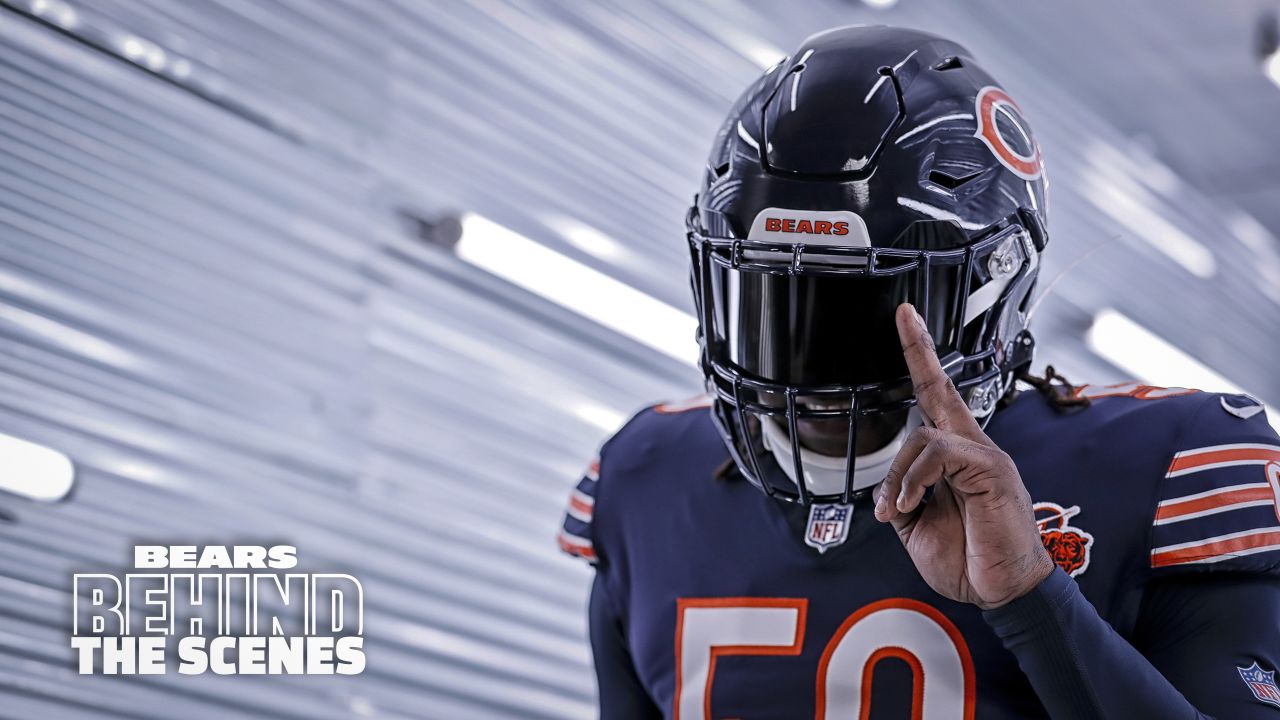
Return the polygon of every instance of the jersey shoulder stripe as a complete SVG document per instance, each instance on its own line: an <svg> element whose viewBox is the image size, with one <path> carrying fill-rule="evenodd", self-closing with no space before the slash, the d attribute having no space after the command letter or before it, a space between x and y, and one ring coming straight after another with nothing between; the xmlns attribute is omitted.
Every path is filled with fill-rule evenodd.
<svg viewBox="0 0 1280 720"><path fill-rule="evenodd" d="M1214 514L1251 507L1267 506L1276 502L1270 483L1262 482L1242 483L1168 499L1160 501L1157 507L1155 526L1190 520Z"/></svg>
<svg viewBox="0 0 1280 720"><path fill-rule="evenodd" d="M1162 567L1183 564L1216 563L1257 553L1280 550L1280 525L1258 529L1236 532L1186 543L1155 548L1152 551L1152 567Z"/></svg>
<svg viewBox="0 0 1280 720"><path fill-rule="evenodd" d="M592 538L592 522L594 517L596 488L598 484L600 463L598 457L589 464L575 488L570 491L563 521L557 537L557 544L562 551L572 556L580 558L594 564L598 559Z"/></svg>
<svg viewBox="0 0 1280 720"><path fill-rule="evenodd" d="M1204 393L1204 398L1188 416L1161 483L1152 519L1150 567L1159 570L1186 568L1273 572L1280 571L1280 440L1262 412L1238 412L1258 402L1246 396Z"/></svg>
<svg viewBox="0 0 1280 720"><path fill-rule="evenodd" d="M1100 385L1084 384L1075 387L1072 396L1079 398L1087 398L1093 400L1116 397L1123 397L1141 400L1154 400L1177 397L1199 393L1199 390L1179 387L1162 387L1144 384L1134 381L1129 381L1107 385Z"/></svg>
<svg viewBox="0 0 1280 720"><path fill-rule="evenodd" d="M557 537L558 545L562 551L572 556L581 558L593 564L598 560L592 541L584 537L572 534L562 528Z"/></svg>
<svg viewBox="0 0 1280 720"><path fill-rule="evenodd" d="M1179 452L1175 454L1166 477L1172 477L1221 468L1245 465L1264 465L1271 462L1280 462L1280 445L1252 443L1228 443Z"/></svg>
<svg viewBox="0 0 1280 720"><path fill-rule="evenodd" d="M710 395L704 393L676 402L659 403L652 408L656 413L663 414L674 414L710 408L712 401Z"/></svg>

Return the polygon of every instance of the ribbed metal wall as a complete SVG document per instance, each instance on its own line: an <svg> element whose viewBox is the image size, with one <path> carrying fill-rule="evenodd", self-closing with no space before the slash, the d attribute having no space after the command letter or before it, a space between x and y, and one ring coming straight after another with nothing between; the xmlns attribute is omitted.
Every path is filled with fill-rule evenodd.
<svg viewBox="0 0 1280 720"><path fill-rule="evenodd" d="M413 236L401 218L450 210L478 212L676 306L688 308L680 220L719 114L773 53L822 27L880 17L846 3L692 2L552 2L0 0L0 205L0 431L54 447L73 457L80 475L72 498L51 506L0 497L0 623L0 718L575 718L591 716L593 691L582 609L589 572L555 553L553 537L564 494L604 433L642 403L696 392L697 372L468 265ZM1264 269L1279 266L1274 246L1226 237L1223 209L1175 176L1153 183L1152 163L1132 154L1101 112L1072 101L1073 77L1027 60L1025 49L985 23L997 10L905 2L891 21L947 30L981 49L1036 122L1053 175L1055 237L1049 275L1117 229L1105 208L1118 196L1212 246L1216 277L1194 278L1147 241L1126 234L1065 280L1042 314L1047 358L1096 380L1118 380L1117 372L1084 351L1079 332L1097 307L1120 307L1274 403L1280 384L1273 372L1280 318ZM357 677L90 677L76 675L68 642L72 572L125 570L137 542L294 543L306 567L355 573L366 586L368 671ZM584 227L617 239L624 250L610 260L572 241Z"/></svg>

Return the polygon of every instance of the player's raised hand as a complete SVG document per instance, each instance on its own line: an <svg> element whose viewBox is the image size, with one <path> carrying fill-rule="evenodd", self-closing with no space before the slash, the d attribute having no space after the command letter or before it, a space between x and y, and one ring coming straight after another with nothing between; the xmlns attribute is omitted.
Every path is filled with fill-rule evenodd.
<svg viewBox="0 0 1280 720"><path fill-rule="evenodd" d="M939 362L932 338L919 315L909 303L897 307L896 322L919 407L933 427L918 427L900 450L876 493L876 519L892 524L921 575L934 590L951 599L972 603L984 609L995 608L1029 592L1052 572L1054 564L1044 548L1033 515L1031 499L1012 460L985 435ZM921 505L928 487L935 488L930 502Z"/></svg>

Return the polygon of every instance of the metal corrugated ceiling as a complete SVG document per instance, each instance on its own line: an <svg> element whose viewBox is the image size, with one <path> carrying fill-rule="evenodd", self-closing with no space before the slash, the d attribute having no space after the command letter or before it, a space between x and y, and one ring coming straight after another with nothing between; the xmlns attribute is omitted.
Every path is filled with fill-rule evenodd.
<svg viewBox="0 0 1280 720"><path fill-rule="evenodd" d="M407 232L399 215L475 211L680 308L688 307L680 222L712 133L728 103L774 54L827 25L883 20L945 31L972 46L1020 100L1040 134L1054 182L1050 276L1105 237L1120 236L1064 280L1039 317L1045 357L1089 380L1119 380L1119 372L1086 351L1079 337L1096 309L1115 306L1273 403L1280 399L1280 381L1271 370L1280 335L1280 260L1274 239L1192 181L1200 155L1180 153L1170 170L1115 128L1135 121L1111 96L1087 91L1108 56L1140 77L1159 51L1193 64L1195 51L1148 27L1228 29L1244 12L1208 18L1198 3L1149 2L1105 22L1054 9L909 1L885 14L847 3L685 2L549 2L1 0L0 58L0 430L67 452L80 469L75 495L56 506L0 499L13 518L0 526L0 717L283 717L571 718L592 716L592 686L582 613L588 570L554 554L553 537L564 494L610 424L648 401L695 392L696 371L429 247ZM126 569L132 544L143 541L296 543L305 566L355 573L366 585L369 670L359 677L87 677L75 675L68 643L70 573ZM1246 108L1239 130L1266 144L1280 98L1244 59L1214 66L1222 82L1260 96L1225 108L1188 105L1191 116L1150 118L1163 143ZM1212 251L1213 277L1192 274L1122 220L1137 212L1160 218ZM572 240L583 227L616 239L623 252L602 260ZM1124 96L1159 104L1122 82Z"/></svg>

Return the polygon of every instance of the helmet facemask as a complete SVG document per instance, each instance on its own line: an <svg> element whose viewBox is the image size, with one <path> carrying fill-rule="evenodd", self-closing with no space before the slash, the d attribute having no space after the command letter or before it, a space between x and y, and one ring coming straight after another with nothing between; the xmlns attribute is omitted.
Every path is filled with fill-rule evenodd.
<svg viewBox="0 0 1280 720"><path fill-rule="evenodd" d="M714 401L714 417L743 475L770 495L802 503L847 502L880 481L908 433L922 423L897 337L894 315L897 305L910 301L921 313L936 345L944 368L982 420L989 417L1008 380L1012 356L1029 355L1030 348L1013 347L1031 340L1018 325L1011 336L1007 310L1017 313L1034 282L1039 252L1017 217L971 236L949 221L921 221L882 246L782 242L709 235L706 226L732 231L724 219L705 221L706 209L689 215L688 234L699 319L703 369ZM846 434L839 454L831 454L833 428ZM825 454L804 446L801 439L816 436L822 438ZM881 436L874 442L859 444L859 434L874 430Z"/></svg>

